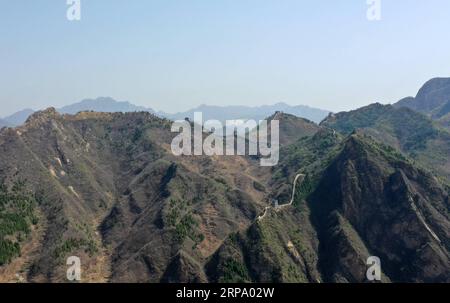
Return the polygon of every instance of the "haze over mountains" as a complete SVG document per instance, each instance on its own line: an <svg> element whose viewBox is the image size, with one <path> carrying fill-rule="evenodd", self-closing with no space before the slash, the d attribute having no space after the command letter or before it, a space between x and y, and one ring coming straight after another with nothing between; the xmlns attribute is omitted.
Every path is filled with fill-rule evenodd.
<svg viewBox="0 0 450 303"><path fill-rule="evenodd" d="M95 99L86 99L74 104L69 105L58 109L58 112L65 114L75 114L82 111L109 112L131 112L148 111L153 113L154 111L148 108L134 105L129 102L125 101L117 101L111 98L101 97Z"/></svg>
<svg viewBox="0 0 450 303"><path fill-rule="evenodd" d="M279 103L272 105L266 105L257 107L243 106L219 106L201 105L188 111L172 114L154 110L150 108L135 105L127 101L117 101L112 98L106 97L100 97L95 99L86 99L74 104L68 105L58 109L58 112L65 114L75 114L82 111L111 112L135 112L146 111L171 120L182 120L186 118L193 119L194 112L202 112L205 120L215 119L221 121L239 119L252 119L257 121L264 119L278 111L290 114L310 120L318 124L331 112L303 105L292 106L284 103ZM393 105L398 108L406 107L429 116L446 127L450 127L450 78L434 78L427 82L419 91L416 97L406 97ZM18 126L24 123L29 116L35 111L31 109L25 109L6 117L0 119L0 127L8 126L11 127Z"/></svg>
<svg viewBox="0 0 450 303"><path fill-rule="evenodd" d="M450 282L450 132L429 115L405 107L398 105L373 104L353 111L329 115L320 124L283 112L271 113L266 118L280 121L280 164L274 167L260 167L258 157L234 156L225 157L191 156L175 157L169 149L174 134L170 132L171 121L148 112L109 113L87 112L63 115L53 108L34 113L22 126L0 130L0 195L0 281L65 282L67 256L79 256L83 261L83 281L118 282L366 282L367 257L378 256L382 263L382 282ZM432 104L424 108L432 108L440 102L430 97L423 99ZM435 91L435 85L422 93ZM439 100L447 95L437 94Z"/></svg>
<svg viewBox="0 0 450 303"><path fill-rule="evenodd" d="M5 127L13 126L9 124L8 121L1 119L0 120L0 127L4 127L7 126Z"/></svg>
<svg viewBox="0 0 450 303"><path fill-rule="evenodd" d="M302 117L318 123L328 115L328 111L318 109L302 105L292 106L282 103L257 107L239 106L214 106L202 105L188 111L172 114L159 111L155 112L153 109L135 105L129 102L125 101L120 102L108 97L101 97L94 99L86 99L74 104L57 109L58 112L65 114L75 114L82 111L111 112L149 112L171 120L182 120L189 117L192 121L195 112L202 112L204 120L210 120L215 119L223 122L226 120L245 119L243 120L252 119L258 121L266 118L275 112L280 111ZM26 120L34 111L30 109L26 109L4 118L0 122L0 127L7 126L18 126L24 123Z"/></svg>
<svg viewBox="0 0 450 303"><path fill-rule="evenodd" d="M194 115L194 112L202 112L205 120L210 120L215 119L221 121L237 119L245 119L243 120L251 119L257 121L265 119L269 116L278 111L293 115L313 121L317 123L321 121L327 116L329 112L324 110L314 108L302 105L293 106L283 103L279 103L272 105L266 105L257 107L241 106L216 106L202 105L186 112L174 114L167 114L163 113L160 115L172 120L178 120L183 119L186 117L192 119Z"/></svg>

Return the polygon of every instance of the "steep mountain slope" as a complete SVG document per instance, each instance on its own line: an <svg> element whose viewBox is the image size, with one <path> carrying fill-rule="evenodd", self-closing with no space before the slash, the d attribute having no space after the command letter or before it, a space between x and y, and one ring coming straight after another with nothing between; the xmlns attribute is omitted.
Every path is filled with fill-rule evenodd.
<svg viewBox="0 0 450 303"><path fill-rule="evenodd" d="M438 121L442 126L450 130L450 113L440 118Z"/></svg>
<svg viewBox="0 0 450 303"><path fill-rule="evenodd" d="M333 128L337 131L347 135L351 133L355 130L360 130L382 142L391 146L403 152L424 165L433 169L439 174L450 178L450 160L448 156L450 153L450 133L424 115L407 108L396 108L390 105L373 104L353 111L335 114L330 116L322 122L322 126Z"/></svg>
<svg viewBox="0 0 450 303"><path fill-rule="evenodd" d="M448 187L441 185L437 179L425 171L416 168L400 155L390 149L357 135L352 135L345 142L341 153L325 172L313 193L308 200L313 212L313 217L320 237L320 266L325 279L332 281L363 281L366 268L364 264L368 254L380 257L383 263L383 272L391 281L422 282L448 282L450 276L449 241L450 232Z"/></svg>
<svg viewBox="0 0 450 303"><path fill-rule="evenodd" d="M107 279L114 281L155 281L181 278L165 273L167 267L190 262L197 265L217 248L229 232L238 230L250 222L262 208L263 192L255 187L256 180L250 175L253 165L245 159L232 157L219 159L186 157L182 159L174 157L170 151L170 143L174 135L170 131L170 122L146 113L112 114L84 112L74 116L61 116L54 108L34 114L22 128L6 129L0 134L0 174L9 184L19 177L26 180L27 189L35 193L40 203L39 208L43 213L48 225L37 256L25 270L29 281L63 281L65 274L64 258L71 254L82 256L83 264L90 269L84 274L90 279L100 281ZM182 259L182 263L172 262L176 256ZM260 177L258 185L265 182ZM202 276L201 271L195 274Z"/></svg>
<svg viewBox="0 0 450 303"><path fill-rule="evenodd" d="M148 113L108 113L82 112L75 115L61 115L53 108L33 114L22 127L5 129L0 132L0 178L4 185L0 189L0 244L0 277L0 281L65 282L67 256L81 257L84 282L235 282L332 282L365 281L366 260L369 255L380 256L383 266L383 281L442 282L449 278L449 188L441 181L392 148L376 143L363 132L346 136L337 131L287 114L277 113L270 118L280 120L282 147L279 166L262 168L255 157L172 156L169 145L176 134L170 132L171 122ZM299 174L305 177L300 178L293 194L293 185Z"/></svg>
<svg viewBox="0 0 450 303"><path fill-rule="evenodd" d="M321 277L318 265L318 249L319 243L316 232L309 219L308 210L293 209L279 211L271 210L263 220L255 222L246 230L231 236L220 248L211 259L206 268L211 281L216 282L275 282L279 283L288 282L321 282Z"/></svg>
<svg viewBox="0 0 450 303"><path fill-rule="evenodd" d="M439 120L444 118L450 114L450 100L449 101L439 107L431 113L432 118ZM450 98L449 96L449 100Z"/></svg>
<svg viewBox="0 0 450 303"><path fill-rule="evenodd" d="M297 190L294 206L272 209L264 219L257 221L248 229L230 237L211 259L208 272L213 281L327 282L365 282L366 261L369 256L379 256L383 262L383 282L448 282L450 277L449 240L450 233L448 189L427 172L416 168L399 154L361 135L352 135L340 143L336 142L337 153L328 164L320 165L321 169L314 170ZM297 168L302 171L304 162L300 159Z"/></svg>
<svg viewBox="0 0 450 303"><path fill-rule="evenodd" d="M394 105L397 107L406 107L431 116L435 119L438 119L450 113L450 78L434 78L427 82L419 91L416 97L408 97L401 100Z"/></svg>

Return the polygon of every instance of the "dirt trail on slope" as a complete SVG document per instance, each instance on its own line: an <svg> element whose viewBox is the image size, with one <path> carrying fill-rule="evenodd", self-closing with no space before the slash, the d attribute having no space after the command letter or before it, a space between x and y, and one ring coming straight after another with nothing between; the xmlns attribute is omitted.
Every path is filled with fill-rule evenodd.
<svg viewBox="0 0 450 303"><path fill-rule="evenodd" d="M270 209L280 210L287 207L292 205L294 202L295 198L295 194L297 183L300 178L302 178L301 182L303 182L305 175L303 174L297 174L295 178L293 183L293 187L291 199L289 203L280 205L276 207L271 206L267 206L264 211L263 215L259 216L256 221L260 221L264 219Z"/></svg>

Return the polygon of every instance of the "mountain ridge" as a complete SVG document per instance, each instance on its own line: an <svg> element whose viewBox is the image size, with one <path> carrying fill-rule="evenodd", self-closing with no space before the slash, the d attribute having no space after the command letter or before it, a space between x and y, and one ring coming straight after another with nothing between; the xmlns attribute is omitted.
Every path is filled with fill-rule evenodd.
<svg viewBox="0 0 450 303"><path fill-rule="evenodd" d="M377 103L355 110L331 115L322 122L320 125L331 128L346 135L348 135L355 131L361 131L375 138L380 142L389 145L393 148L398 150L428 167L432 167L434 170L447 178L450 178L450 164L448 156L450 153L450 132L428 116L408 108L383 105Z"/></svg>
<svg viewBox="0 0 450 303"><path fill-rule="evenodd" d="M280 111L295 115L318 123L330 112L302 105L292 106L283 103L279 103L272 105L267 105L258 107L242 106L217 106L201 105L191 110L172 114L160 111L156 112L150 108L141 106L137 106L127 101L117 101L110 97L100 97L95 99L85 99L81 101L58 109L59 112L69 114L75 114L82 111L111 112L149 112L157 115L161 117L173 120L183 120L187 118L193 119L194 112L202 112L205 120L215 119L220 121L242 119L252 119L257 121L262 120L277 111ZM17 126L23 124L28 116L32 114L35 110L27 109L11 115L3 119L3 126Z"/></svg>
<svg viewBox="0 0 450 303"><path fill-rule="evenodd" d="M395 107L406 107L430 116L434 119L437 120L450 113L450 78L433 78L425 83L419 90L416 97L407 97L394 104Z"/></svg>

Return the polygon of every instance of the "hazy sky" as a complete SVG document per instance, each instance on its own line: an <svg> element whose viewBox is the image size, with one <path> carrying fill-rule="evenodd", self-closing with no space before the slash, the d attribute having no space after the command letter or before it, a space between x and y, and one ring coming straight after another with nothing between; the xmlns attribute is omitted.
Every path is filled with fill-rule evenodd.
<svg viewBox="0 0 450 303"><path fill-rule="evenodd" d="M335 111L347 110L377 101L389 103L415 93L426 80L436 76L450 76L450 0L382 0L382 21L370 22L366 19L367 0L129 0L82 0L81 22L69 22L66 18L67 0L0 0L0 117L27 107L36 109L69 104L90 97L107 96L170 112L181 111L203 103L216 105L241 104L253 105L270 104L282 101L291 104L303 104Z"/></svg>

